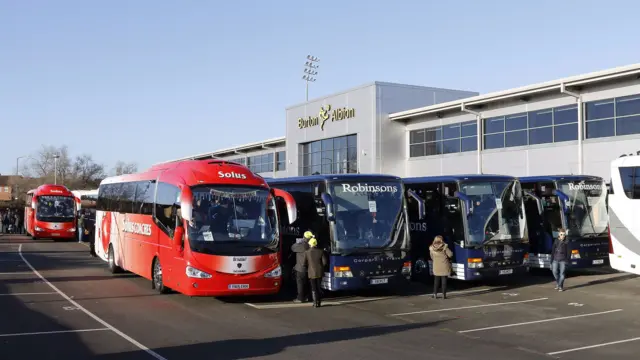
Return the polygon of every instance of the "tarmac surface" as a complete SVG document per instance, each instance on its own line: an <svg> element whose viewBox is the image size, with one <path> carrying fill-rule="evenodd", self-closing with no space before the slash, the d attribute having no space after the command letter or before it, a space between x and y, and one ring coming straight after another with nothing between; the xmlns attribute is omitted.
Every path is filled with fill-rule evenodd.
<svg viewBox="0 0 640 360"><path fill-rule="evenodd" d="M527 360L532 359L637 359L640 352L640 279L635 276L601 269L586 273L569 274L565 292L554 291L551 275L545 272L520 278L502 279L491 284L453 284L447 300L429 298L427 286L415 285L410 293L397 295L380 291L356 294L341 294L324 300L322 308L317 309L282 298L192 298L178 294L159 295L152 290L149 281L128 273L111 276L104 262L89 256L86 244L31 240L24 236L0 235L0 359L175 359L200 358L220 360L251 359L390 359L398 358Z"/></svg>

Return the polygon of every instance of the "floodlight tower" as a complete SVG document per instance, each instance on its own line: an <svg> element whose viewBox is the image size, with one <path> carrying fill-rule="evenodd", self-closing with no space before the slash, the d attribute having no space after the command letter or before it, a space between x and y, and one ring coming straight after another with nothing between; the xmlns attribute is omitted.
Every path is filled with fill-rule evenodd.
<svg viewBox="0 0 640 360"><path fill-rule="evenodd" d="M309 93L309 82L315 82L316 80L314 76L318 74L317 69L320 67L316 63L320 61L317 57L308 54L304 70L303 80L305 80L306 86L306 100L308 103Z"/></svg>

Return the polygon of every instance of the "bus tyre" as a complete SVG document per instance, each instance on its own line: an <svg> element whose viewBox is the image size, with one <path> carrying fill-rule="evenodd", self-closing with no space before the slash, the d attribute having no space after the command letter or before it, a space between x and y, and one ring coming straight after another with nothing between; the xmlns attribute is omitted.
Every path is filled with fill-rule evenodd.
<svg viewBox="0 0 640 360"><path fill-rule="evenodd" d="M428 278L429 274L429 265L427 261L423 258L419 258L413 261L412 277L416 280L420 282L426 282Z"/></svg>
<svg viewBox="0 0 640 360"><path fill-rule="evenodd" d="M162 272L162 267L159 259L156 257L154 260L152 268L152 289L155 289L159 294L165 294L169 292L168 288L164 286Z"/></svg>
<svg viewBox="0 0 640 360"><path fill-rule="evenodd" d="M121 272L121 268L116 265L113 247L112 245L109 245L108 254L108 263L109 269L112 274L115 274Z"/></svg>

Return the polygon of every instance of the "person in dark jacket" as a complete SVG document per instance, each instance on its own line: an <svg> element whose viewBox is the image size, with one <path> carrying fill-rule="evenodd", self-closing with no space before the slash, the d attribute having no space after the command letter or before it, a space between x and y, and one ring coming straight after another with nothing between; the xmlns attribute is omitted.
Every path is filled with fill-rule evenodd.
<svg viewBox="0 0 640 360"><path fill-rule="evenodd" d="M311 286L311 291L314 304L314 307L321 307L321 283L324 272L324 269L327 265L327 257L323 250L317 248L317 241L314 236L308 241L309 248L305 253L304 264L308 269L308 275Z"/></svg>
<svg viewBox="0 0 640 360"><path fill-rule="evenodd" d="M85 219L83 222L83 227L84 239L89 242L90 254L93 258L97 256L95 252L95 220L93 219Z"/></svg>
<svg viewBox="0 0 640 360"><path fill-rule="evenodd" d="M308 299L308 292L307 294L308 282L307 268L304 263L306 251L309 249L308 241L315 236L311 231L306 231L302 240L292 245L291 249L296 255L296 264L294 268L296 274L297 296L294 302L299 303L306 302Z"/></svg>
<svg viewBox="0 0 640 360"><path fill-rule="evenodd" d="M554 277L556 281L556 285L555 289L559 291L564 291L563 287L565 278L565 273L567 265L569 261L569 253L568 244L566 240L566 230L562 228L558 230L558 238L554 242L552 246L552 259L551 268Z"/></svg>

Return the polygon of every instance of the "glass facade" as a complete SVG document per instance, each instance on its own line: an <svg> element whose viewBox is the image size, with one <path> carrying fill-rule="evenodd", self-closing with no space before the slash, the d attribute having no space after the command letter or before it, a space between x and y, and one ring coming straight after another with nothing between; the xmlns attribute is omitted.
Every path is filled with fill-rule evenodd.
<svg viewBox="0 0 640 360"><path fill-rule="evenodd" d="M410 157L415 157L455 153L477 150L477 125L475 120L461 123L415 130L410 132Z"/></svg>
<svg viewBox="0 0 640 360"><path fill-rule="evenodd" d="M636 134L640 134L640 95L633 95L631 96L621 97L585 103L585 119L586 123L585 130L586 139Z"/></svg>
<svg viewBox="0 0 640 360"><path fill-rule="evenodd" d="M503 116L484 119L484 149L493 149L570 141L578 139L578 113L576 104L571 106L559 107Z"/></svg>
<svg viewBox="0 0 640 360"><path fill-rule="evenodd" d="M320 140L300 145L299 158L299 175L328 174L358 173L357 160L357 135L349 135L345 136Z"/></svg>
<svg viewBox="0 0 640 360"><path fill-rule="evenodd" d="M578 105L571 105L483 119L483 149L487 150L523 146L558 143L578 140ZM622 97L588 102L584 102L584 139L589 139L640 134L640 94ZM431 156L477 150L477 136L475 120L462 123L410 131L409 157Z"/></svg>
<svg viewBox="0 0 640 360"><path fill-rule="evenodd" d="M265 154L252 156L247 157L247 165L252 172L257 173L268 172L272 172L274 168L274 153L269 153Z"/></svg>

